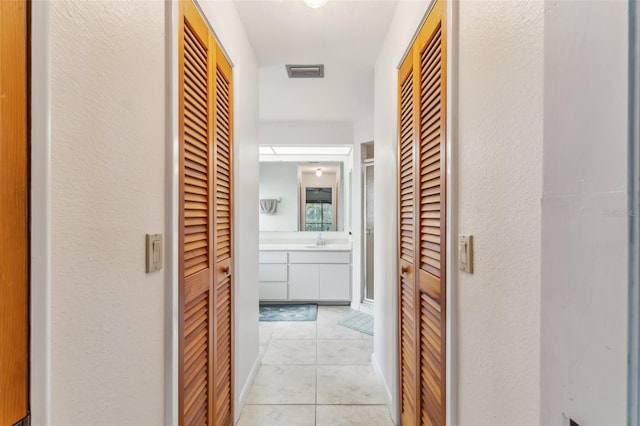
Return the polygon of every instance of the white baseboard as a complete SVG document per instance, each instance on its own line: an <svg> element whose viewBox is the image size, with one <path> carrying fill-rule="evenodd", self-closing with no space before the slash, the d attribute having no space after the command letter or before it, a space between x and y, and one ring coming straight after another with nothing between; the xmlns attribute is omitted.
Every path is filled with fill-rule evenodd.
<svg viewBox="0 0 640 426"><path fill-rule="evenodd" d="M359 309L362 312L372 315L374 314L373 308L373 304L365 302L364 302L360 304Z"/></svg>
<svg viewBox="0 0 640 426"><path fill-rule="evenodd" d="M393 410L393 405L392 394L378 361L374 353L371 356L371 363L383 387L383 393L393 420L394 424L397 425L399 424L399 419L396 419L395 410Z"/></svg>
<svg viewBox="0 0 640 426"><path fill-rule="evenodd" d="M258 371L261 365L261 355L259 354L256 358L254 362L253 366L247 379L239 395L238 401L234 409L234 424L237 422L244 407L255 378Z"/></svg>

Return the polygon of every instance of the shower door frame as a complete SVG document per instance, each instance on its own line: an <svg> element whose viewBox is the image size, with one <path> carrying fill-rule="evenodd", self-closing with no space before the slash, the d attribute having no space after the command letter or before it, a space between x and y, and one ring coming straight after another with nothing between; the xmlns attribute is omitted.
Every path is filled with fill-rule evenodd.
<svg viewBox="0 0 640 426"><path fill-rule="evenodd" d="M362 273L361 296L360 302L366 304L374 304L375 293L373 298L368 297L367 286L369 276L368 272L369 266L373 267L367 260L369 256L368 244L367 217L367 183L366 174L368 168L372 167L375 174L375 162L373 158L362 160L362 244ZM374 225L372 232L375 239L375 227ZM373 241L369 250L373 251ZM371 275L373 275L373 270L371 270Z"/></svg>
<svg viewBox="0 0 640 426"><path fill-rule="evenodd" d="M627 403L627 424L633 426L640 426L640 373L639 369L640 359L640 192L640 32L638 26L640 14L637 0L629 0L629 66L628 89L629 93L628 104L628 207L629 213L629 240L628 257L629 261L628 308L628 364Z"/></svg>

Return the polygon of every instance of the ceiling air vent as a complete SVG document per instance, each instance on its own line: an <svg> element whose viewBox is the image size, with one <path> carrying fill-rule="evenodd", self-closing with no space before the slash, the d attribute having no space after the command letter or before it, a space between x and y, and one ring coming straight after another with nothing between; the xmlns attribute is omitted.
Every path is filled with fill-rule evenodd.
<svg viewBox="0 0 640 426"><path fill-rule="evenodd" d="M317 65L286 65L286 67L289 78L324 78L324 65L321 64Z"/></svg>

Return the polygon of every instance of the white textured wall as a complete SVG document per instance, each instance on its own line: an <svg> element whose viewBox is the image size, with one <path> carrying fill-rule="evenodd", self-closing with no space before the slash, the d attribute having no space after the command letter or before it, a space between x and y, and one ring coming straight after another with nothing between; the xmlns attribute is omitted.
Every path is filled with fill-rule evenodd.
<svg viewBox="0 0 640 426"><path fill-rule="evenodd" d="M545 15L544 156L544 183L542 249L542 307L541 424L567 424L569 416L582 425L626 425L627 335L627 138L627 92L628 1L547 2Z"/></svg>
<svg viewBox="0 0 640 426"><path fill-rule="evenodd" d="M208 1L200 0L200 4L222 45L227 52L233 64L234 118L234 210L235 227L234 232L235 280L234 345L235 363L234 367L235 383L235 416L237 421L258 366L258 307L259 303L258 288L258 192L259 170L258 147L258 70L256 58L247 38L233 2L229 0Z"/></svg>
<svg viewBox="0 0 640 426"><path fill-rule="evenodd" d="M299 188L298 181L298 163L274 162L262 162L260 165L260 198L280 198L281 200L277 208L277 213L273 215L261 214L259 218L260 224L260 231L298 231L298 225Z"/></svg>
<svg viewBox="0 0 640 426"><path fill-rule="evenodd" d="M164 272L145 274L145 233L164 232L165 208L164 5L162 1L120 1L116 2L54 1L51 5L51 79L52 95L51 196L51 425L159 425L164 423L165 331Z"/></svg>
<svg viewBox="0 0 640 426"><path fill-rule="evenodd" d="M463 1L459 3L459 33L458 138L456 142L458 153L458 233L474 235L474 275L459 272L457 286L458 420L460 424L489 425L539 425L540 281L540 235L541 231L543 90L543 2L522 0L501 2Z"/></svg>
<svg viewBox="0 0 640 426"><path fill-rule="evenodd" d="M310 145L351 145L353 142L353 123L345 121L260 121L260 144L270 146L295 145L293 146Z"/></svg>
<svg viewBox="0 0 640 426"><path fill-rule="evenodd" d="M361 117L353 123L354 144L360 144L373 141L374 135L373 108L371 111ZM373 90L373 87L370 89Z"/></svg>

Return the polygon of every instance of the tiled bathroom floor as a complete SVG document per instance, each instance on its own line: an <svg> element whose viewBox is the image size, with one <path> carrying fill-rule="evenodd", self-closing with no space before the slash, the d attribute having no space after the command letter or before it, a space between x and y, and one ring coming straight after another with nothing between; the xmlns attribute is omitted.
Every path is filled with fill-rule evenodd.
<svg viewBox="0 0 640 426"><path fill-rule="evenodd" d="M372 337L338 325L336 321L347 316L350 311L350 307L319 306L317 322L260 322L260 351L263 356L262 365L258 372L237 426L261 426L265 425L282 426L314 425L321 426L354 426L393 425L382 391L381 386L370 362L373 345Z"/></svg>

